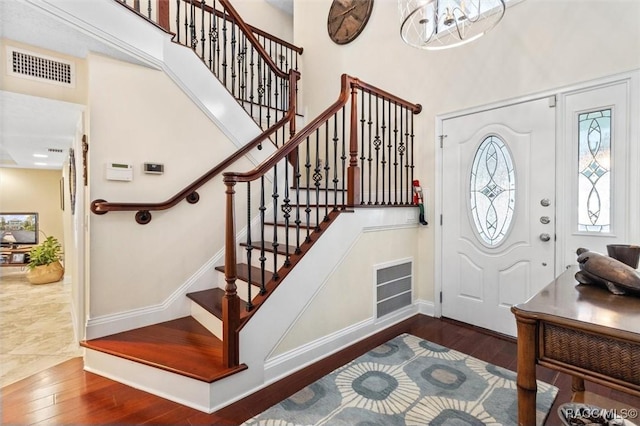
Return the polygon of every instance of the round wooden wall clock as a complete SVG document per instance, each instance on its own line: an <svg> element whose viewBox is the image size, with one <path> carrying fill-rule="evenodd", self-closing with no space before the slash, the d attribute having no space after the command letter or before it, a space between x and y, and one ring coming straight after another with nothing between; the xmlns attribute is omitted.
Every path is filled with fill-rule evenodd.
<svg viewBox="0 0 640 426"><path fill-rule="evenodd" d="M329 10L327 24L328 34L333 41L338 44L347 44L356 38L362 31L366 25L372 12L373 4L373 0L333 0Z"/></svg>

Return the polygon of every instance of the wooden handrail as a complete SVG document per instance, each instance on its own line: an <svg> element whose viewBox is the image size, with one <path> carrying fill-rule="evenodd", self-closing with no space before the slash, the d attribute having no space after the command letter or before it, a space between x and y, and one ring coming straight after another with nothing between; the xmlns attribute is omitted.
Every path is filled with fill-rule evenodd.
<svg viewBox="0 0 640 426"><path fill-rule="evenodd" d="M271 57L257 39L254 34L255 28L245 23L232 5L226 0L217 0L222 4L226 11L226 13L213 8L207 5L202 5L196 2L191 3L191 0L183 0L183 2L191 4L196 7L202 9L219 17L225 18L226 14L231 16L230 20L238 26L258 53L276 75L282 78L287 78L287 73L281 70L273 61ZM260 34L275 41L283 42L282 41L261 30L260 29ZM291 45L293 50L299 49L299 53L302 53L302 49Z"/></svg>
<svg viewBox="0 0 640 426"><path fill-rule="evenodd" d="M127 3L122 0L116 0L116 2L132 10L151 23L170 33L170 16L169 0L156 0L157 14L157 23L151 20L139 11L127 5ZM245 23L246 27L250 29L253 33L257 34L269 40L284 46L302 55L304 48L296 46L265 31L251 25ZM215 15L219 17L224 17L224 12L215 9ZM205 5L205 10L210 12L214 9ZM200 4L194 2L194 6L201 8ZM185 2L189 4L190 0L183 0ZM226 6L229 3L222 1ZM230 20L236 22L235 18ZM234 8L234 12L237 13Z"/></svg>
<svg viewBox="0 0 640 426"><path fill-rule="evenodd" d="M257 179L262 176L274 167L280 160L289 155L310 135L322 124L343 107L350 98L352 89L360 89L377 95L410 110L415 114L419 114L423 107L419 104L413 104L374 86L361 81L360 79L344 74L341 77L341 90L338 100L335 102L315 119L297 133L281 148L256 168L251 171L243 173L231 172L223 172L224 182L249 182Z"/></svg>
<svg viewBox="0 0 640 426"><path fill-rule="evenodd" d="M223 180L226 188L225 274L225 295L222 301L223 347L223 359L228 368L239 364L239 346L241 319L237 307L240 300L236 284L238 278L237 251L239 244L236 233L235 204L236 185L240 182L247 183L246 219L247 223L246 261L250 266L252 249L261 249L260 259L263 278L255 281L248 277L248 288L258 284L261 289L261 304L281 279L280 270L285 274L291 269L288 233L290 224L289 213L294 209L302 209L307 213L306 226L310 228L310 215L312 211L309 201L309 188L306 189L306 206L300 206L301 177L299 159L293 162L291 174L293 181L288 180L287 167L282 181L278 181L278 164L283 164L293 157L297 158L297 148L318 131L342 110L343 118L346 104L351 101L350 119L344 118L342 126L349 129L349 162L346 181L342 171L342 190L347 192L347 203L324 201L325 217L321 219L318 214L322 201L316 201L316 223L314 233L321 231L321 223L328 224L331 216L356 205L360 197L358 186L360 179L360 168L357 163L358 147L358 122L364 127L364 115L358 120L358 90L383 101L413 114L418 114L422 109L420 105L411 103L344 73L341 78L341 89L337 100L321 114L296 134L284 145L252 171L244 173L228 172L223 173ZM263 181L259 181L259 203L261 234L260 243L254 242L251 236L251 182L261 178L272 171L274 176L271 196L273 200L273 223L278 224L278 211L283 211L285 231L284 252L274 251L272 276L267 283L264 276L265 266L264 211L268 208L265 204L265 190ZM320 180L314 175L320 171L320 160L316 156L313 180L309 185L315 185L317 198L320 190ZM328 157L324 167L327 181L330 168L337 169L338 163L334 153L334 165L329 167ZM341 161L344 168L346 137L343 132ZM274 249L282 245L275 231L271 244ZM308 179L311 172L311 161L307 150L306 166ZM280 194L277 189L280 183L285 187L284 197L279 205ZM406 127L405 137L413 139L413 128ZM404 152L406 140L400 139L397 149ZM247 309L254 309L250 289ZM337 195L339 178L334 174L334 189ZM294 223L299 231L302 222L297 215ZM296 193L295 200L289 199L289 187ZM308 233L304 244L311 244L313 240ZM286 257L284 261L278 264L278 255ZM300 245L297 241L295 254L299 255ZM336 145L339 139L336 135L333 140ZM336 120L333 129L339 127ZM399 167L404 167L401 159ZM400 184L403 185L401 171ZM402 133L402 115L400 125Z"/></svg>
<svg viewBox="0 0 640 426"><path fill-rule="evenodd" d="M244 146L228 157L199 178L172 197L165 201L156 203L138 203L110 202L100 199L92 201L90 208L93 213L101 215L111 211L137 211L140 213L136 217L138 223L145 224L149 222L151 218L149 212L153 211L169 209L185 199L192 203L197 202L198 198L196 190L221 173L221 172L258 145L266 140L278 130L288 123L290 123L290 134L295 133L295 119L296 103L294 90L289 95L290 107L286 114L277 122ZM300 77L299 72L291 70L290 79L293 88Z"/></svg>

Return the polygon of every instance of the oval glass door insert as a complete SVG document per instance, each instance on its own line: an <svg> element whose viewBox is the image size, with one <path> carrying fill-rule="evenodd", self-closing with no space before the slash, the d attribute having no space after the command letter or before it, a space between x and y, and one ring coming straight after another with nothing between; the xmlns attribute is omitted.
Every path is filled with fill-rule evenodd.
<svg viewBox="0 0 640 426"><path fill-rule="evenodd" d="M515 172L512 157L507 146L499 136L492 135L485 138L478 148L475 154L469 180L469 194L471 214L475 227L476 234L482 244L491 247L495 247L501 244L510 231L514 216L516 189Z"/></svg>

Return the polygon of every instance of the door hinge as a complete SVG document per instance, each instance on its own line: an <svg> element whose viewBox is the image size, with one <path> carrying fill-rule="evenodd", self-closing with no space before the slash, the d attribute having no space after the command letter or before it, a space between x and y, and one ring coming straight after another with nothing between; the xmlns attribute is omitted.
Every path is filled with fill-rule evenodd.
<svg viewBox="0 0 640 426"><path fill-rule="evenodd" d="M439 296L440 303L444 302L443 301L443 293L444 292L440 291Z"/></svg>
<svg viewBox="0 0 640 426"><path fill-rule="evenodd" d="M440 144L440 148L443 148L443 142L444 138L448 137L446 136L448 135L441 135L439 136Z"/></svg>
<svg viewBox="0 0 640 426"><path fill-rule="evenodd" d="M557 99L556 95L553 95L548 98L548 104L550 108L554 108L556 107Z"/></svg>
<svg viewBox="0 0 640 426"><path fill-rule="evenodd" d="M440 218L440 224L442 227L443 223L443 216L441 213Z"/></svg>

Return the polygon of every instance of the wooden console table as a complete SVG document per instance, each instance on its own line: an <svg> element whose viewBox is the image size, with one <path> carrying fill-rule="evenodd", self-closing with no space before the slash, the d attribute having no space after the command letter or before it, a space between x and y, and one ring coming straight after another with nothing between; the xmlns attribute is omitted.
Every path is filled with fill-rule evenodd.
<svg viewBox="0 0 640 426"><path fill-rule="evenodd" d="M536 425L536 364L573 375L573 392L584 392L584 379L640 397L640 296L617 296L600 287L578 284L574 277L577 267L568 270L525 303L516 305L511 308L516 318L518 338L517 359L518 424L524 426Z"/></svg>

